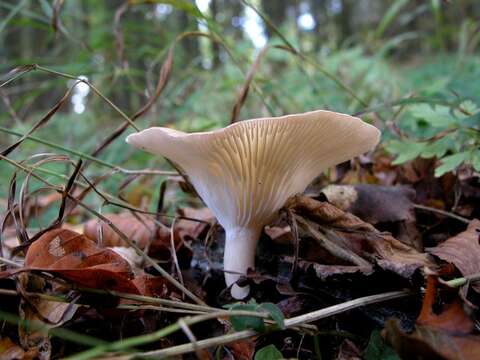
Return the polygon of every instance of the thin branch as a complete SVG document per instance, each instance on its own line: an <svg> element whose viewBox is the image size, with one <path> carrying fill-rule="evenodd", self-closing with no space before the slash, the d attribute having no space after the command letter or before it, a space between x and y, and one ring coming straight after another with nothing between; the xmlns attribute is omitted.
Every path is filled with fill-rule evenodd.
<svg viewBox="0 0 480 360"><path fill-rule="evenodd" d="M432 212L449 217L457 220L462 222L466 224L470 224L470 220L461 216L454 214L454 213L443 210L430 207L418 204L413 204L414 208L421 210Z"/></svg>
<svg viewBox="0 0 480 360"><path fill-rule="evenodd" d="M103 100L112 108L117 112L138 132L140 130L130 118L119 108L102 93L92 84L88 81L84 79L68 74L49 69L39 65L35 63L35 69L51 74L78 81L84 83L90 87L93 91L96 94Z"/></svg>
<svg viewBox="0 0 480 360"><path fill-rule="evenodd" d="M459 278L451 279L453 280L446 281L439 279L439 282L446 285L450 287L460 287L470 282L476 282L480 280L480 273L476 273L478 274L474 274Z"/></svg>
<svg viewBox="0 0 480 360"><path fill-rule="evenodd" d="M127 350L137 346L157 341L181 329L181 321L187 325L193 325L198 323L216 319L220 317L229 316L252 316L263 318L267 318L269 315L265 313L246 311L227 310L223 310L217 312L190 317L185 317L180 319L175 323L152 333L119 340L106 345L101 345L67 358L69 360L85 360L97 357L108 352L115 352Z"/></svg>
<svg viewBox="0 0 480 360"><path fill-rule="evenodd" d="M160 266L142 250L138 246L138 245L131 240L114 224L106 217L97 211L92 209L84 203L70 194L65 194L68 198L80 206L100 219L105 223L127 244L134 249L139 256L150 265L156 269L160 274L173 284L176 288L180 290L198 304L205 305L204 302L181 284L172 276ZM34 173L31 171L31 175L41 182L63 194L63 189L55 186ZM0 154L0 158L19 168L28 173L28 170L22 165Z"/></svg>
<svg viewBox="0 0 480 360"><path fill-rule="evenodd" d="M63 151L70 154L75 155L83 159L87 159L98 164L115 170L121 173L128 175L160 175L169 176L178 175L177 171L155 170L151 169L137 170L131 170L123 168L117 165L112 164L104 160L94 157L90 155L77 150L71 149L39 138L32 135L28 135L22 134L13 130L0 126L0 131L12 135L19 137L24 137L29 140L36 142L55 149Z"/></svg>
<svg viewBox="0 0 480 360"><path fill-rule="evenodd" d="M303 324L312 322L348 311L360 307L370 305L381 302L413 295L414 294L406 289L401 291L396 291L375 295L368 296L352 300L285 320L285 327L290 328ZM223 345L233 342L246 339L260 334L253 330L243 330L245 331L236 332L217 337L198 341L195 348L201 349ZM172 357L191 352L195 350L191 343L185 344L159 350L129 355L126 359L131 359L136 357L162 359L163 358ZM271 328L268 330L276 330Z"/></svg>

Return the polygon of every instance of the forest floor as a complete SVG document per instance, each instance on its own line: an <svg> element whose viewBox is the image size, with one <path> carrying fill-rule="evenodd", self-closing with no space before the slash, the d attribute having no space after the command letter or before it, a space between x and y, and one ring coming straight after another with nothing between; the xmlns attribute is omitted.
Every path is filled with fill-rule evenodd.
<svg viewBox="0 0 480 360"><path fill-rule="evenodd" d="M115 201L96 189L102 178L87 185L80 162L61 188L43 181L44 187L55 190L45 196L28 188L29 177L36 177L27 164L11 161L19 171L10 181L10 195L4 200L7 211L3 221L0 289L1 317L0 359L95 358L132 358L180 356L204 359L272 359L287 358L310 359L480 359L480 337L478 333L479 276L480 272L479 211L480 186L476 174L467 166L439 177L434 177L434 160L417 159L400 166L392 166L392 159L380 150L358 160L338 166L309 187L304 195L293 197L262 234L257 251L256 266L241 282L251 284L248 302L236 302L225 287L222 266L224 232L207 208L179 207L173 217L162 212L166 199L174 204L180 188L188 188L181 177L171 176L162 184L156 213L121 204L121 213L101 213L82 202L88 192L96 191L110 203ZM28 222L53 207L59 216L47 227L34 230ZM16 178L25 170L28 174L20 185ZM46 156L43 161L64 160ZM131 190L129 200L139 195Z"/></svg>

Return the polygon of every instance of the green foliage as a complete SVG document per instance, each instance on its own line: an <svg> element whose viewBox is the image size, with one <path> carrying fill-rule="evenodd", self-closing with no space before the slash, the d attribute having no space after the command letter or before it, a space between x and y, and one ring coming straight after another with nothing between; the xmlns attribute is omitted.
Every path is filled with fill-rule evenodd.
<svg viewBox="0 0 480 360"><path fill-rule="evenodd" d="M277 327L281 329L285 329L284 320L284 316L280 309L274 303L266 303L258 304L252 299L249 303L238 303L225 306L231 310L239 310L257 312L262 312L268 314L270 319L274 321ZM231 323L235 330L239 331L248 329L252 329L261 332L265 330L263 318L251 316L230 316Z"/></svg>
<svg viewBox="0 0 480 360"><path fill-rule="evenodd" d="M441 176L449 171L453 171L463 164L472 165L476 171L480 171L479 161L480 153L480 128L479 124L480 114L480 107L472 101L464 101L458 105L449 107L441 105L432 106L428 104L413 105L408 108L403 127L409 136L399 140L392 140L386 144L387 151L398 156L393 164L401 164L419 157L426 158L436 158L440 160L440 164L435 170L435 176Z"/></svg>
<svg viewBox="0 0 480 360"><path fill-rule="evenodd" d="M382 18L380 22L375 31L375 36L379 38L381 37L389 25L393 22L400 12L405 5L407 5L408 1L409 0L398 0L394 1L385 14Z"/></svg>
<svg viewBox="0 0 480 360"><path fill-rule="evenodd" d="M277 360L282 359L284 358L281 352L272 344L269 345L264 347L257 351L255 355L254 360Z"/></svg>
<svg viewBox="0 0 480 360"><path fill-rule="evenodd" d="M362 357L366 360L400 360L400 358L393 349L385 343L379 331L375 329L371 334L369 342Z"/></svg>
<svg viewBox="0 0 480 360"><path fill-rule="evenodd" d="M240 331L248 329L252 329L256 331L261 332L265 330L265 326L262 318L258 317L250 316L229 316L233 327L236 331ZM229 309L234 310L250 311L255 312L258 306L258 304L249 303L245 304L235 304Z"/></svg>
<svg viewBox="0 0 480 360"><path fill-rule="evenodd" d="M409 1L396 0L381 6L382 11L375 24L368 24L368 28L352 27L355 31L340 42L336 17L326 18L315 31L301 31L289 14L282 24L275 24L287 39L305 55L308 61L285 50L271 47L254 74L254 82L240 114L240 119L300 112L322 108L351 113L374 107L385 122L393 118L400 107L388 105L402 99L403 112L398 119L400 128L407 136L398 140L383 127L388 150L397 155L396 164L418 157L436 157L441 160L437 174L454 169L459 162L479 166L477 125L474 121L476 104L480 104L480 82L471 80L480 77L480 60L476 54L479 41L474 19L458 20L462 26L451 26L442 2L432 1L418 6ZM169 126L186 131L203 131L227 125L238 94L258 50L240 29L232 27L231 18L245 15L243 4L233 14L233 7L219 7L217 14L200 12L194 2L184 0L132 1L122 16L117 16L122 3L109 5L99 1L64 2L60 10L60 28L52 30L53 2L43 0L36 2L0 2L0 50L2 75L18 65L33 62L73 75L85 75L106 96L127 114L132 115L145 103L154 90L161 66L171 45L183 33L199 30L198 21L205 23L204 31L214 34L221 43L213 43L211 39L186 37L175 46L170 81L153 108L137 121L139 127ZM40 139L89 155L123 120L91 91L85 99L85 112L77 115L68 101L46 126L33 134ZM0 100L0 125L23 134L59 100L72 82L63 78L33 71L1 89L12 105L10 110ZM125 147L124 140L128 130L98 155L98 159L127 169L156 168L169 169L162 159ZM69 153L38 142L27 141L12 154L17 161L41 152ZM100 189L115 194L125 179L116 175L100 183ZM97 176L111 170L93 162L86 170L88 176ZM270 31L269 45L286 45L281 37ZM436 52L456 39L461 40L457 50L455 42L449 54ZM153 193L165 178L153 177L148 187ZM0 143L9 144L19 138L0 133ZM0 170L8 179L13 171L10 165L0 163ZM470 116L458 112L459 99L472 99L462 105ZM355 100L338 82L346 84L362 101ZM445 101L451 104L431 106L435 100ZM92 198L95 207L102 206L103 200ZM424 100L408 102L411 94ZM0 197L6 197L6 187L0 187ZM158 13L158 5L168 10L165 14ZM18 120L12 122L12 111L17 114ZM373 118L368 112L364 117L368 122ZM351 15L361 23L354 10ZM255 5L261 10L263 1ZM430 15L431 22L422 21ZM68 175L67 166L61 172ZM443 136L444 130L453 131ZM70 154L74 161L79 156Z"/></svg>

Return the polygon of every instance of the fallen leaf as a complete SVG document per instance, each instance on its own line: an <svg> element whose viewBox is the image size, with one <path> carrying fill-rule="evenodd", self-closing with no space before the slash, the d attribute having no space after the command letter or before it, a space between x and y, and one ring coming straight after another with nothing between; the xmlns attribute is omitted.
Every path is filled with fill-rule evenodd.
<svg viewBox="0 0 480 360"><path fill-rule="evenodd" d="M43 279L30 277L25 273L17 275L17 289L22 295L19 306L19 316L30 323L36 322L43 323L45 328L49 329L61 326L72 318L75 314L79 306L73 302L67 303L52 301L30 295L23 290L28 288L30 291L41 292L48 292L48 287L59 288L62 286L54 283L46 286L47 282ZM20 341L24 349L37 353L38 359L50 359L52 348L48 332L27 328L19 325L18 332Z"/></svg>
<svg viewBox="0 0 480 360"><path fill-rule="evenodd" d="M152 289L145 290L145 284L137 288L132 269L127 260L110 249L100 248L96 243L82 235L65 229L55 229L44 234L29 247L26 255L24 267L0 272L0 278L8 277L22 272L35 270L49 272L84 287L113 290L137 294L144 294L149 291L155 293ZM149 283L156 283L155 279Z"/></svg>
<svg viewBox="0 0 480 360"><path fill-rule="evenodd" d="M474 218L470 223L465 231L449 239L437 246L432 248L428 248L427 251L443 260L454 264L462 274L464 276L480 273L480 220ZM473 283L471 287L480 293L480 283Z"/></svg>
<svg viewBox="0 0 480 360"><path fill-rule="evenodd" d="M417 324L444 331L453 334L461 334L466 335L471 333L474 328L474 321L466 314L461 302L460 298L456 297L452 302L441 304L441 309L438 309L438 306L434 309L438 296L437 288L438 286L438 279L430 274L427 279L427 285L421 311L417 319Z"/></svg>
<svg viewBox="0 0 480 360"><path fill-rule="evenodd" d="M392 222L409 220L415 217L412 213L413 207L413 201L415 197L415 190L408 186L387 186L364 184L359 185L329 185L321 191L331 203L341 210L350 212L368 223L375 224L382 222Z"/></svg>
<svg viewBox="0 0 480 360"><path fill-rule="evenodd" d="M427 266L435 266L426 253L419 252L414 248L399 241L389 234L380 232L372 225L363 221L354 215L343 211L328 202L322 202L303 196L294 196L287 205L296 213L315 222L329 233L328 239L340 247L353 252L361 257L377 264L382 268L396 273L406 278L410 278L417 269Z"/></svg>
<svg viewBox="0 0 480 360"><path fill-rule="evenodd" d="M27 351L23 349L18 345L12 342L10 338L6 337L4 338L0 338L0 360L16 360L20 359L25 360L32 360L38 358L38 353L34 349Z"/></svg>
<svg viewBox="0 0 480 360"><path fill-rule="evenodd" d="M44 234L29 247L25 259L25 268L29 270L44 270L54 273L79 285L92 288L117 290L117 291L138 293L137 289L130 281L133 277L132 269L127 261L110 249L99 248L93 241L82 235L65 229L55 229Z"/></svg>
<svg viewBox="0 0 480 360"><path fill-rule="evenodd" d="M422 250L421 236L416 227L416 218L414 210L413 201L416 196L415 190L408 186L403 185L399 186L386 186L366 184L361 184L357 185L330 185L323 189L321 193L327 198L327 200L341 210L351 213L366 222L380 227L391 232L397 239L403 242L414 247L418 250Z"/></svg>
<svg viewBox="0 0 480 360"><path fill-rule="evenodd" d="M291 227L287 225L288 226L266 226L264 229L265 233L271 238L274 243L279 244L289 244L294 242L294 237L291 230Z"/></svg>
<svg viewBox="0 0 480 360"><path fill-rule="evenodd" d="M386 324L386 337L403 359L446 359L451 360L480 359L480 336L474 333L474 322L466 313L458 296L451 302L444 302L436 306L440 296L437 290L438 280L433 276L429 276L427 280L427 286L421 310L414 333L406 334L398 325L397 321L391 320Z"/></svg>
<svg viewBox="0 0 480 360"><path fill-rule="evenodd" d="M276 304L283 314L284 314L285 318L289 318L299 314L304 310L305 303L305 299L299 296L292 296L282 300Z"/></svg>
<svg viewBox="0 0 480 360"><path fill-rule="evenodd" d="M119 214L108 214L104 216L130 239L136 243L141 249L145 249L148 245L150 254L160 255L161 258L170 258L170 230L167 226L156 223L152 218L142 214L134 214L128 212ZM124 240L107 224L103 223L100 226L98 219L93 219L84 224L84 233L87 237L100 243L104 246L113 247L121 246L128 247ZM101 231L102 236L99 235Z"/></svg>
<svg viewBox="0 0 480 360"><path fill-rule="evenodd" d="M133 248L122 247L116 246L118 247L110 247L110 249L119 255L128 262L133 271L136 272L140 271L140 268L143 262L143 257L136 252Z"/></svg>
<svg viewBox="0 0 480 360"><path fill-rule="evenodd" d="M345 339L342 343L338 351L336 358L336 360L361 360L361 353L359 349L357 347L351 340Z"/></svg>
<svg viewBox="0 0 480 360"><path fill-rule="evenodd" d="M207 207L198 209L194 208L184 208L178 210L179 215L189 219L181 219L176 222L175 231L178 235L179 238L183 241L199 238L214 222L215 218L213 214ZM188 220L190 219L195 219L200 221Z"/></svg>
<svg viewBox="0 0 480 360"><path fill-rule="evenodd" d="M312 269L314 270L316 275L319 279L324 280L332 276L339 275L357 273L361 273L367 275L372 272L372 268L370 267L365 268L360 266L352 265L326 265L308 261L303 260L299 260L297 266L305 271Z"/></svg>
<svg viewBox="0 0 480 360"><path fill-rule="evenodd" d="M250 339L245 339L247 340L243 340L234 342L228 344L229 351L230 350L234 357L234 359L243 360L249 360L253 359L256 344L254 340Z"/></svg>
<svg viewBox="0 0 480 360"><path fill-rule="evenodd" d="M161 277L156 277L144 274L135 277L132 282L136 287L138 289L139 293L145 296L164 298L170 293L170 289L168 288L168 284L169 284L167 280Z"/></svg>

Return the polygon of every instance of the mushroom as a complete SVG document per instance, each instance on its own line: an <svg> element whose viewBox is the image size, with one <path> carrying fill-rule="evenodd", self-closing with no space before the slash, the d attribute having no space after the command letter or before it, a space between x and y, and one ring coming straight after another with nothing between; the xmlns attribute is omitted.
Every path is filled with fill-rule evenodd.
<svg viewBox="0 0 480 360"><path fill-rule="evenodd" d="M235 123L219 130L189 134L168 128L154 127L129 135L126 140L129 144L149 152L163 156L177 164L185 171L200 197L211 210L225 230L226 238L224 257L225 279L227 286L232 286L231 293L234 298L243 299L249 294L249 286L240 286L234 283L250 268L254 268L256 246L263 227L270 222L289 197L304 191L307 185L325 169L373 149L379 141L380 131L358 118L334 112L321 110L279 117L252 119Z"/></svg>

